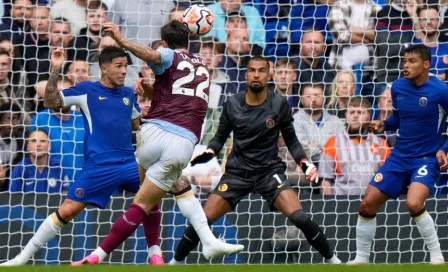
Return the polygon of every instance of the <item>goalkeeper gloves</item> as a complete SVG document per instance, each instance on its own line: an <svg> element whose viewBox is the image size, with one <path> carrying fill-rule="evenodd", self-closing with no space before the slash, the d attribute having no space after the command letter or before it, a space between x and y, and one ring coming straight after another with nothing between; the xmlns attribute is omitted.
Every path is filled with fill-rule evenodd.
<svg viewBox="0 0 448 272"><path fill-rule="evenodd" d="M302 159L299 164L303 172L306 176L306 180L308 180L312 182L318 183L319 180L316 166L310 162L306 159Z"/></svg>
<svg viewBox="0 0 448 272"><path fill-rule="evenodd" d="M190 163L192 167L193 166L197 164L206 163L212 159L215 155L214 151L211 149L207 149L207 150L193 158Z"/></svg>

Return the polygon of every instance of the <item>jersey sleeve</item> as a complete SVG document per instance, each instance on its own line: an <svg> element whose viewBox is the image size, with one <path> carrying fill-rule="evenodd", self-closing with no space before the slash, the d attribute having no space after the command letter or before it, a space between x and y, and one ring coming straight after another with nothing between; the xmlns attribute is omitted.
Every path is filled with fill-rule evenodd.
<svg viewBox="0 0 448 272"><path fill-rule="evenodd" d="M391 88L392 103L393 109L393 113L388 119L384 121L384 131L389 131L399 129L399 117L397 109L397 99L395 90L396 86L397 83L394 83Z"/></svg>
<svg viewBox="0 0 448 272"><path fill-rule="evenodd" d="M65 107L73 105L82 106L87 100L87 92L88 82L82 82L70 88L61 91L60 94L62 98L63 102L63 107Z"/></svg>
<svg viewBox="0 0 448 272"><path fill-rule="evenodd" d="M160 75L164 73L172 64L174 59L174 50L167 48L163 48L158 50L156 50L160 52L161 57L161 61L159 64L155 64L151 62L147 63L150 68L151 68L155 75Z"/></svg>
<svg viewBox="0 0 448 272"><path fill-rule="evenodd" d="M297 137L294 129L293 124L292 110L288 102L284 100L281 108L283 109L282 113L281 120L283 120L279 125L280 130L282 134L284 140L291 155L297 164L300 165L300 162L304 159L308 159L303 148Z"/></svg>
<svg viewBox="0 0 448 272"><path fill-rule="evenodd" d="M132 92L131 98L132 97L133 104L132 111L132 120L134 120L138 118L142 115L142 112L139 106L136 98L135 95L134 96Z"/></svg>

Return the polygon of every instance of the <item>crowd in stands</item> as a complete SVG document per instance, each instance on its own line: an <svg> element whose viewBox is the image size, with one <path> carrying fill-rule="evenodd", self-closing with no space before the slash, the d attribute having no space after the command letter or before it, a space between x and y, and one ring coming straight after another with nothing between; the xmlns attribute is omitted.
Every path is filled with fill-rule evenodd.
<svg viewBox="0 0 448 272"><path fill-rule="evenodd" d="M209 107L203 127L201 139L195 150L195 155L204 150L216 131L221 109L227 98L246 89L245 74L248 58L254 55L267 56L271 64L269 90L284 95L292 107L296 134L310 158L318 166L321 182L317 185L309 184L289 154L281 135L279 139L279 155L287 165L288 180L303 194L344 195L362 195L371 178L390 153L396 143L398 131L388 131L381 135L374 135L367 130L366 122L375 119L387 119L392 113L391 83L401 75L403 51L412 43L422 43L430 47L433 54L431 72L442 80L447 80L448 52L448 2L431 0L269 0L170 1L129 0L0 0L0 184L3 191L22 192L61 193L65 192L83 165L84 118L77 107L56 110L43 108L43 97L50 69L50 54L57 48L65 48L66 64L57 87L61 90L87 80L97 81L102 76L97 57L105 46L118 46L114 40L102 32L102 24L111 21L119 25L123 34L130 40L149 45L154 49L161 49L160 26L172 20L180 20L187 7L192 4L206 4L215 15L215 24L211 32L202 37L191 37L189 50L203 58L210 75ZM225 150L209 163L185 168L182 178L188 179L198 192L209 192L218 182L223 172L227 155L231 152L232 140L228 140ZM128 54L128 70L125 85L131 87L140 76L152 82L156 79L150 68L132 54ZM147 97L138 97L138 103L145 114L152 103ZM446 185L446 178L442 178L436 193L440 193Z"/></svg>

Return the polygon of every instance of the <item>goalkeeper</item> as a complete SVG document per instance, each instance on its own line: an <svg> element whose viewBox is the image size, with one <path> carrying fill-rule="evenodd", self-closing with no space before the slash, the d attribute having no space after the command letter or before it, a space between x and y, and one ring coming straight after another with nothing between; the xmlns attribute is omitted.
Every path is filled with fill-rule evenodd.
<svg viewBox="0 0 448 272"><path fill-rule="evenodd" d="M292 111L286 99L275 93L267 91L267 83L269 76L269 61L256 55L249 60L246 75L248 90L231 97L224 105L217 133L209 144L207 150L192 160L190 164L205 163L212 159L221 149L232 131L234 139L233 148L226 165L226 171L219 183L208 199L204 209L206 216L211 224L229 211L233 210L243 197L252 192L257 192L266 200L273 211L278 210L303 232L308 242L330 263L335 264L341 263L333 251L320 227L307 216L285 175L285 165L278 156L278 146L279 132L281 132L289 150L295 160L310 181L318 181L317 170L315 166L307 160L305 153L296 136L292 123ZM173 258L169 264L175 264L181 261L198 245L199 238L190 224L186 229Z"/></svg>

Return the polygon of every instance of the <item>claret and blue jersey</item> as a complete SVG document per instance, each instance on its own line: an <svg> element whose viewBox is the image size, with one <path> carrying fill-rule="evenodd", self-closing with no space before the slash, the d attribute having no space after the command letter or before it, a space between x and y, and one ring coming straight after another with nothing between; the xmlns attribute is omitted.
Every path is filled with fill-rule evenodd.
<svg viewBox="0 0 448 272"><path fill-rule="evenodd" d="M440 176L440 169L436 156L438 150L448 151L448 142L442 143L441 126L444 115L448 110L448 85L435 76L431 76L422 86L415 86L409 79L401 78L393 83L391 91L394 110L393 115L383 123L385 131L399 129L398 141L391 154L370 183L393 198L397 198L411 182L419 182L425 184L431 191Z"/></svg>

